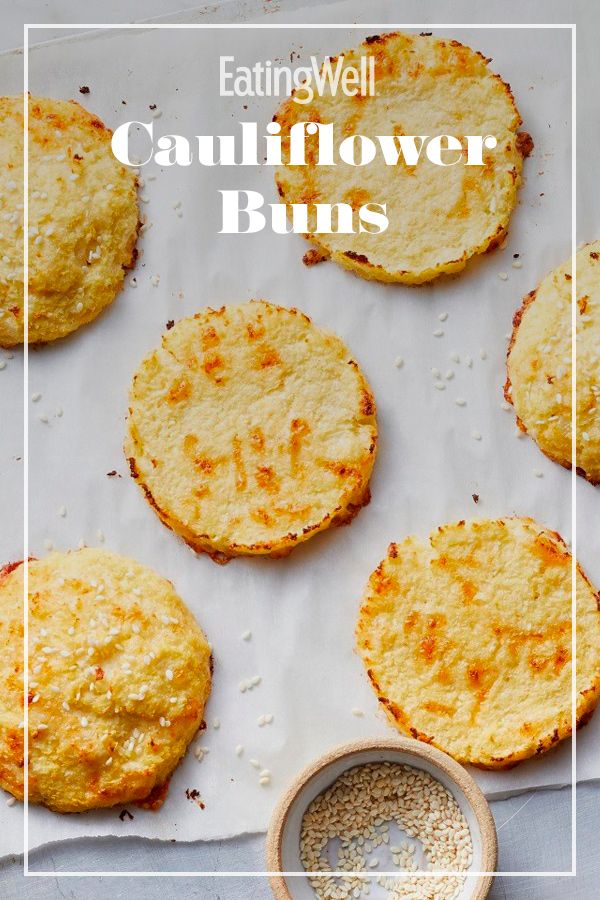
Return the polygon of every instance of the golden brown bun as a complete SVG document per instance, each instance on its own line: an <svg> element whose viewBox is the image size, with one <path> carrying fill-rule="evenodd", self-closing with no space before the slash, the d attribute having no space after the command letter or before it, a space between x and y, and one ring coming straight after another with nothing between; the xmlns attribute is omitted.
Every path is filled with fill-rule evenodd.
<svg viewBox="0 0 600 900"><path fill-rule="evenodd" d="M321 530L349 520L368 499L368 487L375 456L377 433L374 398L361 371L340 339L317 328L305 314L262 301L205 310L178 323L163 336L162 345L144 360L133 379L125 451L132 472L161 520L196 550L206 552L221 562L238 555L283 555Z"/></svg>
<svg viewBox="0 0 600 900"><path fill-rule="evenodd" d="M28 158L29 184L29 343L51 341L64 336L94 319L115 297L122 287L125 269L133 264L138 228L138 213L135 174L116 161L111 150L111 132L94 116L76 102L30 97ZM0 346L9 347L24 341L23 238L23 134L24 130L23 97L0 97Z"/></svg>
<svg viewBox="0 0 600 900"><path fill-rule="evenodd" d="M560 536L527 518L508 519L463 521L436 529L426 543L413 536L389 547L387 557L372 574L362 605L357 627L357 646L376 694L396 727L447 752L460 762L487 768L507 768L524 759L545 752L572 733L571 686L571 592L572 558ZM577 571L577 723L588 722L600 697L600 617L597 593L578 566Z"/></svg>
<svg viewBox="0 0 600 900"><path fill-rule="evenodd" d="M344 138L357 133L375 139L377 135L451 135L459 139L466 151L465 135L496 136L497 147L483 150L484 166L464 165L465 157L456 165L437 166L423 154L416 166L386 165L380 152L367 166L353 167L338 160L336 167L315 165L315 138L307 137L307 165L285 166L277 171L276 181L280 197L284 203L348 203L357 211L364 203L386 203L389 226L382 234L330 234L307 235L325 255L364 278L387 282L424 283L442 274L461 271L471 256L485 252L503 241L516 200L523 160L533 147L530 136L516 132L522 122L509 87L487 67L488 59L458 42L424 35L393 33L369 38L357 48L343 52L344 66L359 66L362 56L375 57L375 96L347 97L340 88L333 96L329 87L309 104L301 105L293 99L301 88L282 104L274 118L280 124L284 150L289 146L289 129L299 120L334 124L336 148ZM441 156L444 161L456 160L455 152ZM315 213L309 223L314 229ZM359 225L355 212L355 232Z"/></svg>
<svg viewBox="0 0 600 900"><path fill-rule="evenodd" d="M170 777L200 725L211 684L211 655L207 640L169 581L134 561L106 551L84 549L76 552L54 553L29 565L29 800L59 812L75 812L137 801L160 806ZM0 686L0 787L23 799L23 609L24 567L19 563L0 572Z"/></svg>

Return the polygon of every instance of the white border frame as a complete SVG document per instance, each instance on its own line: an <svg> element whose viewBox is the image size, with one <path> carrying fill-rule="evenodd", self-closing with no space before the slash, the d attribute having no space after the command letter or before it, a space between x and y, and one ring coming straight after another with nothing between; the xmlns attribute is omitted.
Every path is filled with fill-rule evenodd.
<svg viewBox="0 0 600 900"><path fill-rule="evenodd" d="M406 873L365 871L350 874L374 877L451 877L472 878L484 876L503 877L576 877L577 871L577 790L576 767L577 734L576 677L577 660L576 609L577 558L577 504L576 443L577 349L576 344L577 304L575 259L577 250L576 187L576 23L495 24L487 23L362 23L214 23L156 23L78 24L24 23L24 172L23 245L25 310L28 310L28 134L29 30L58 29L88 32L98 30L227 29L369 29L384 31L409 29L436 30L505 28L510 29L562 29L571 31L571 158L571 243L572 271L571 294L572 392L572 468L571 472L572 584L571 612L572 629L571 806L571 871L482 872L424 871ZM24 765L24 855L23 868L25 877L195 877L203 878L242 877L275 877L335 877L348 876L349 872L274 872L124 871L67 872L29 870L29 833L28 766ZM28 760L28 579L29 533L28 521L29 499L29 376L28 315L24 315L24 425L23 444L24 466L24 558L24 758Z"/></svg>

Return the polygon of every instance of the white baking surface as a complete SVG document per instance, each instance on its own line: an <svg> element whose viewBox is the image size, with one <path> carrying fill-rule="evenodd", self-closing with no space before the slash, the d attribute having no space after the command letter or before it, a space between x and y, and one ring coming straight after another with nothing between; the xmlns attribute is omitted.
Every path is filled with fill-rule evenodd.
<svg viewBox="0 0 600 900"><path fill-rule="evenodd" d="M213 642L216 661L214 690L207 713L209 728L201 743L211 750L200 765L190 754L174 775L167 801L159 814L132 809L134 821L119 822L117 811L60 817L40 809L30 809L30 846L81 835L126 834L180 840L223 837L265 828L273 802L295 771L324 749L353 737L390 733L353 650L353 626L363 585L390 541L413 531L425 534L439 523L472 515L528 514L570 535L570 475L545 459L528 439L515 439L513 414L501 410L504 354L512 314L522 295L570 252L570 33L455 29L449 33L494 57L493 67L511 83L527 128L537 142L507 247L472 264L460 277L418 289L366 283L328 263L306 270L300 259L307 246L299 236L218 236L218 187L258 188L272 201L272 170L170 169L146 184L143 211L154 224L142 239L136 289L127 288L107 313L73 338L30 354L31 393L41 391L42 399L31 405L30 522L31 552L42 554L45 538L63 548L97 541L97 528L106 534L106 546L139 559L171 578ZM244 300L254 295L298 306L343 337L365 370L377 397L381 439L371 502L350 527L319 536L283 561L237 560L222 569L205 557L196 557L157 521L128 475L121 451L128 382L138 362L159 340L167 320L191 313L203 305ZM290 49L323 56L357 42L370 31L293 30L267 32L107 32L37 48L30 54L31 91L82 100L113 127L127 118L147 118L147 105L156 102L164 114L155 123L161 133L231 133L241 118L267 123L277 102L218 98L218 52L234 54L240 62L289 57ZM2 494L19 510L21 467L11 458L19 454L20 356L17 352L2 375L2 397L11 405L1 434ZM506 773L474 773L488 795L570 782L570 746ZM589 527L598 491L580 484L580 560L599 581L598 538ZM600 768L594 750L600 719L579 734L579 778L597 777ZM0 57L0 76L8 93L21 87L21 57ZM19 805L0 837L0 854L21 848ZM2 559L21 556L21 532L17 514L14 531L2 536ZM457 373L443 393L432 388L431 366ZM248 759L256 758L274 774L270 788L262 788ZM260 673L263 683L250 693L239 693L239 680ZM202 811L184 797L188 786L200 790L207 808ZM259 729L255 719L263 712L274 713L273 725ZM593 222L580 221L580 239L593 239ZM523 269L512 269L512 253L521 253ZM88 83L92 93L82 99L77 88ZM453 404L457 395L468 399L464 409ZM180 199L184 205L181 219L172 207ZM460 352L461 364L453 365L448 355ZM393 365L398 354L406 360L401 370ZM233 750L239 742L246 748L240 759ZM246 628L254 635L248 643L240 638ZM209 726L216 715L222 723L217 731ZM69 511L64 519L56 513L63 503ZM106 478L116 468L124 478Z"/></svg>

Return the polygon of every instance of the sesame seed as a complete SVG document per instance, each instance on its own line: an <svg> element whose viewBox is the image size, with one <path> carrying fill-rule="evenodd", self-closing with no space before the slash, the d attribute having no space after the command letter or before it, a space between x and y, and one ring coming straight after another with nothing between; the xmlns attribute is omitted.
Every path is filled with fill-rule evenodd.
<svg viewBox="0 0 600 900"><path fill-rule="evenodd" d="M543 471L538 469L535 469L533 472L534 476L538 478L542 478L543 476Z"/></svg>
<svg viewBox="0 0 600 900"><path fill-rule="evenodd" d="M14 806L16 802L16 797L12 796L6 799L6 807L10 807Z"/></svg>
<svg viewBox="0 0 600 900"><path fill-rule="evenodd" d="M512 408L511 404L509 403L506 400L501 403L501 406L502 410L506 411L510 411Z"/></svg>
<svg viewBox="0 0 600 900"><path fill-rule="evenodd" d="M58 510L58 514L59 516L64 518L67 514L67 510L65 506L63 505L61 506L60 506Z"/></svg>
<svg viewBox="0 0 600 900"><path fill-rule="evenodd" d="M455 374L453 370L450 369L446 371L445 376L446 380L451 380L454 378Z"/></svg>
<svg viewBox="0 0 600 900"><path fill-rule="evenodd" d="M86 728L88 725L88 719L85 717L81 717L80 719L80 723L82 727Z"/></svg>
<svg viewBox="0 0 600 900"><path fill-rule="evenodd" d="M300 839L300 860L305 871L341 870L349 873L342 878L308 878L318 899L361 897L369 886L358 872L377 868L381 861L372 852L378 845L390 843L389 826L393 824L410 837L421 843L426 865L419 865L415 858L415 846L404 840L390 847L394 867L407 874L424 868L466 871L472 864L473 848L468 823L452 795L428 773L405 765L386 762L362 765L343 772L338 779L311 802L302 817ZM421 877L404 881L379 876L373 881L389 891L388 900L406 896L418 900L434 897L456 898L466 879L459 877ZM337 861L330 863L330 853L337 854Z"/></svg>
<svg viewBox="0 0 600 900"><path fill-rule="evenodd" d="M251 640L252 635L251 631L248 630L243 633L241 637L242 637L242 640L247 641Z"/></svg>
<svg viewBox="0 0 600 900"><path fill-rule="evenodd" d="M213 729L218 730L220 727L220 719L218 718L214 718L212 724Z"/></svg>
<svg viewBox="0 0 600 900"><path fill-rule="evenodd" d="M467 403L466 399L462 398L463 397L459 397L455 399L455 404L459 406L460 407L465 407Z"/></svg>
<svg viewBox="0 0 600 900"><path fill-rule="evenodd" d="M160 276L158 275L152 275L150 278L151 284L155 287L159 286L160 280Z"/></svg>
<svg viewBox="0 0 600 900"><path fill-rule="evenodd" d="M37 402L41 399L42 395L41 393L37 392L36 392L31 395L31 398L32 402Z"/></svg>
<svg viewBox="0 0 600 900"><path fill-rule="evenodd" d="M260 769L261 768L261 764L260 763L257 759L250 759L249 761L251 766L252 766L256 769Z"/></svg>
<svg viewBox="0 0 600 900"><path fill-rule="evenodd" d="M480 348L479 355L481 360L485 360L488 358L488 354L486 350L482 348L481 350Z"/></svg>
<svg viewBox="0 0 600 900"><path fill-rule="evenodd" d="M363 717L365 712L361 709L355 707L353 708L352 709L352 715L356 717Z"/></svg>
<svg viewBox="0 0 600 900"><path fill-rule="evenodd" d="M433 332L433 336L438 337L440 337L444 336L444 330L439 328L434 331Z"/></svg>
<svg viewBox="0 0 600 900"><path fill-rule="evenodd" d="M402 356L397 356L394 361L394 366L397 368L402 368L404 364L404 360Z"/></svg>
<svg viewBox="0 0 600 900"><path fill-rule="evenodd" d="M172 681L173 679L173 673L171 669L167 669L165 673L165 676L168 681Z"/></svg>
<svg viewBox="0 0 600 900"><path fill-rule="evenodd" d="M468 356L466 358L465 356L465 361L468 368L472 368L473 366L473 361L472 357Z"/></svg>
<svg viewBox="0 0 600 900"><path fill-rule="evenodd" d="M514 269L518 269L522 268L523 263L519 260L515 260L514 262L513 260L512 266Z"/></svg>
<svg viewBox="0 0 600 900"><path fill-rule="evenodd" d="M482 440L482 436L480 432L474 429L471 433L472 438L477 441L481 441Z"/></svg>
<svg viewBox="0 0 600 900"><path fill-rule="evenodd" d="M508 274L505 272L500 272L499 271L498 276L501 280L506 281L508 280Z"/></svg>
<svg viewBox="0 0 600 900"><path fill-rule="evenodd" d="M438 315L438 319L442 322L445 322L448 318L449 313L444 311Z"/></svg>
<svg viewBox="0 0 600 900"><path fill-rule="evenodd" d="M455 351L450 354L450 359L457 364L461 363L460 362L460 355Z"/></svg>
<svg viewBox="0 0 600 900"><path fill-rule="evenodd" d="M446 384L440 381L436 381L435 383L434 381L434 386L437 390L442 391L446 390Z"/></svg>
<svg viewBox="0 0 600 900"><path fill-rule="evenodd" d="M137 286L137 280L135 276L132 276L129 280L129 284L131 288L136 288Z"/></svg>
<svg viewBox="0 0 600 900"><path fill-rule="evenodd" d="M239 744L237 746L236 744L235 752L238 757L242 756L244 749L243 745Z"/></svg>
<svg viewBox="0 0 600 900"><path fill-rule="evenodd" d="M259 782L262 786L266 786L270 784L271 780L272 779L268 776L264 776L259 778Z"/></svg>
<svg viewBox="0 0 600 900"><path fill-rule="evenodd" d="M0 360L0 370L2 370L6 369L7 365L7 364L5 360Z"/></svg>

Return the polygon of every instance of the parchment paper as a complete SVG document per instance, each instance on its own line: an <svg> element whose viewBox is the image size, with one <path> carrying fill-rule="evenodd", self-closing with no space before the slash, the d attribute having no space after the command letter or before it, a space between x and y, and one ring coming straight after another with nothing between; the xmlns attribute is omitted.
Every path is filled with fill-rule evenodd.
<svg viewBox="0 0 600 900"><path fill-rule="evenodd" d="M122 834L181 840L220 838L265 829L275 800L297 770L326 748L354 737L391 734L353 649L353 631L362 589L390 542L414 531L424 535L440 523L470 516L531 515L569 538L571 529L570 474L545 459L530 439L516 439L514 415L501 409L506 343L513 313L525 293L570 253L570 34L566 32L454 29L445 32L493 57L492 67L511 83L526 128L534 136L536 152L525 164L526 177L506 247L472 263L462 275L419 288L366 283L328 262L308 270L300 261L308 245L297 235L220 235L219 187L260 189L268 202L276 202L272 169L145 168L142 211L153 226L141 237L136 289L128 286L101 318L70 338L30 354L30 391L43 397L30 405L30 552L43 555L45 540L62 549L97 542L100 528L107 547L149 564L172 580L213 643L216 664L207 731L199 743L210 751L199 764L190 752L174 775L166 803L158 814L129 807L134 819L119 820L119 810L62 817L32 806L29 818L29 846L76 836ZM372 502L350 526L319 536L281 561L237 560L219 568L206 556L197 557L159 522L128 475L122 448L129 381L142 356L158 343L166 323L209 305L243 301L254 296L298 307L345 339L376 392L381 443L372 483ZM35 93L81 100L113 128L126 119L149 119L149 104L158 104L157 133L230 134L241 119L267 124L279 101L218 97L218 56L225 53L250 66L258 59L288 61L290 53L332 55L361 41L371 30L292 29L265 31L106 31L38 47L30 52L30 89ZM0 455L2 496L14 515L14 528L2 536L1 559L22 556L20 430L22 359L18 351L0 374L3 410ZM571 782L569 743L553 753L504 773L473 773L489 796ZM579 558L593 578L600 582L598 535L590 525L600 503L597 490L579 483ZM598 717L579 734L579 779L598 777ZM21 850L21 804L1 811L0 854ZM0 59L0 80L6 93L21 90L22 57L10 53ZM431 367L456 373L444 392L434 389ZM272 785L262 787L250 758L272 771ZM258 674L263 681L250 692L240 693L239 682ZM186 787L199 790L206 809L185 798ZM594 239L593 222L582 222L580 240ZM272 712L273 724L258 728L257 717ZM523 266L511 267L516 252Z"/></svg>

